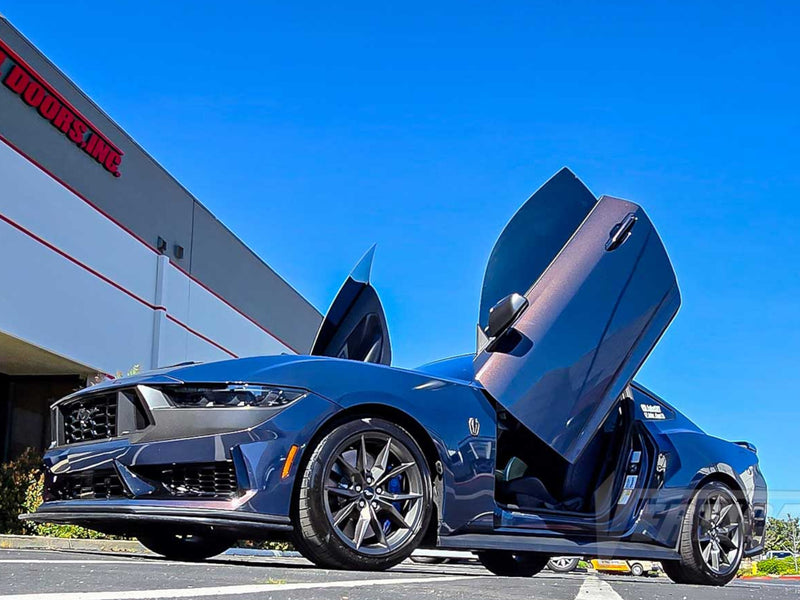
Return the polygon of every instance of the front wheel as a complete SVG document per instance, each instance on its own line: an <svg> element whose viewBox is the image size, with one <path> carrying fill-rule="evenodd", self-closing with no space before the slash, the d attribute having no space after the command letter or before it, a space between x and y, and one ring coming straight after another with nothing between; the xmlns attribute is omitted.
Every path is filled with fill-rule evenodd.
<svg viewBox="0 0 800 600"><path fill-rule="evenodd" d="M497 551L483 551L478 553L479 560L484 567L495 575L511 577L531 577L542 571L548 563L549 557L537 553L505 551L495 550Z"/></svg>
<svg viewBox="0 0 800 600"><path fill-rule="evenodd" d="M644 566L639 563L635 563L630 567L631 571L631 574L638 577L643 575L644 573Z"/></svg>
<svg viewBox="0 0 800 600"><path fill-rule="evenodd" d="M679 546L681 558L677 561L663 561L662 566L666 574L677 583L684 583L720 586L725 585L735 577L742 559L745 534L743 513L739 502L732 490L722 482L713 481L704 485L694 496L684 517Z"/></svg>
<svg viewBox="0 0 800 600"><path fill-rule="evenodd" d="M432 486L429 466L419 446L403 428L387 421L375 418L363 418L339 425L323 439L314 450L305 468L297 500L297 547L305 557L321 567L366 570L384 570L406 559L419 544L425 534L432 512Z"/></svg>
<svg viewBox="0 0 800 600"><path fill-rule="evenodd" d="M166 532L161 534L152 533L138 536L139 542L148 549L169 559L179 561L189 561L194 562L204 560L220 554L230 548L232 541L227 538L222 538L200 535L173 533Z"/></svg>

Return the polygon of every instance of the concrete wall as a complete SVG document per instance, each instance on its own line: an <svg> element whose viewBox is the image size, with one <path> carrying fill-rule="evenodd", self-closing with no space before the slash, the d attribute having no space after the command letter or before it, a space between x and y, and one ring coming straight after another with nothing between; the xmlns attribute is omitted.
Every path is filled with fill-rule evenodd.
<svg viewBox="0 0 800 600"><path fill-rule="evenodd" d="M0 143L0 286L0 331L102 372L114 373L136 364L149 368L190 360L216 360L239 356L291 352L290 348L228 304L162 256L130 234L8 145Z"/></svg>

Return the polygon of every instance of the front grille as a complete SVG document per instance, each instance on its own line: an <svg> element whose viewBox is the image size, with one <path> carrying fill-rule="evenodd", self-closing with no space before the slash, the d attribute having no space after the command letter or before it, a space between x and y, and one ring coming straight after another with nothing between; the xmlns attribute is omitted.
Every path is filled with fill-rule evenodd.
<svg viewBox="0 0 800 600"><path fill-rule="evenodd" d="M232 462L216 462L214 463L187 463L167 465L148 465L136 467L135 472L142 477L161 484L172 496L206 498L230 498L235 496L238 490L236 473Z"/></svg>
<svg viewBox="0 0 800 600"><path fill-rule="evenodd" d="M118 390L84 395L53 406L51 420L54 434L54 440L58 445L100 440L123 436L145 429L151 422L143 403L135 389Z"/></svg>
<svg viewBox="0 0 800 600"><path fill-rule="evenodd" d="M61 407L64 423L64 442L68 444L114 437L117 435L117 417L118 407L117 394L114 393L72 401Z"/></svg>
<svg viewBox="0 0 800 600"><path fill-rule="evenodd" d="M105 499L120 498L124 496L122 483L116 473L110 469L90 470L56 476L49 491L54 500Z"/></svg>

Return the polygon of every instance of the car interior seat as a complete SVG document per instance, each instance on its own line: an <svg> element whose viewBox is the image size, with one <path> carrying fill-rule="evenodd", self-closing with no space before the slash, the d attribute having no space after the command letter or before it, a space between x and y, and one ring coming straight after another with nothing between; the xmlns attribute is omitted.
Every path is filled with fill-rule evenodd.
<svg viewBox="0 0 800 600"><path fill-rule="evenodd" d="M623 411L619 406L606 420L602 428L589 443L576 463L568 463L559 457L542 459L543 448L528 455L531 465L517 455L511 456L502 470L497 473L497 498L512 507L527 509L545 509L575 512L590 512L594 507L594 494L617 461L623 427ZM564 469L553 469L554 460L560 460ZM524 447L521 443L514 446Z"/></svg>

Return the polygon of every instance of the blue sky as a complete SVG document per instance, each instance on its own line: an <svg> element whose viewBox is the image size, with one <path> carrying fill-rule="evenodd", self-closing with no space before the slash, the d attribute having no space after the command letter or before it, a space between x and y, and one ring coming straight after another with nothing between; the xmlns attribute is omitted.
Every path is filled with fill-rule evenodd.
<svg viewBox="0 0 800 600"><path fill-rule="evenodd" d="M521 202L562 165L570 166L594 191L629 198L644 205L664 238L676 268L685 301L680 313L638 378L686 412L711 434L756 442L772 489L800 490L794 450L800 426L800 269L800 170L797 8L791 3L691 3L405 3L401 5L249 2L97 2L5 1L2 12L228 226L323 311L348 271L371 243L378 242L374 281L386 303L397 365L409 366L472 349L482 270L496 235Z"/></svg>

